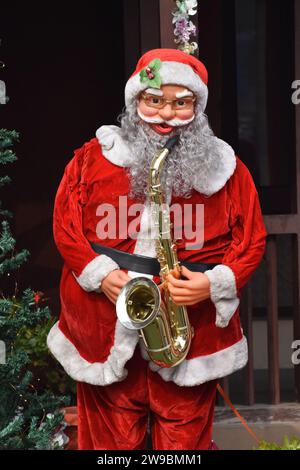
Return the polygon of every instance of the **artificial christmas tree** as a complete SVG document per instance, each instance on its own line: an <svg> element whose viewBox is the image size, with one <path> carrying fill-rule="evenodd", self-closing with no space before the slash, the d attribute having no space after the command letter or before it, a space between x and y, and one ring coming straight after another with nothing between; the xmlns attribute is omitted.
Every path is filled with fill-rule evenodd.
<svg viewBox="0 0 300 470"><path fill-rule="evenodd" d="M22 336L26 330L48 321L50 317L50 311L43 298L43 294L28 288L19 294L17 285L14 281L14 275L28 258L29 253L26 249L16 253L15 248L16 242L11 233L10 226L8 220L12 215L9 211L4 210L0 200L0 218L1 222L0 237L0 278L1 282L0 299L0 338L1 342L0 375L0 449L48 449L61 448L65 442L62 423L63 415L59 410L61 406L68 404L68 398L54 396L52 392L42 386L36 387L39 379L33 376L30 366L30 357L23 347ZM4 165L14 162L17 158L12 149L13 143L18 140L19 136L17 132L0 129L0 165ZM10 178L6 176L0 176L0 188L10 182Z"/></svg>

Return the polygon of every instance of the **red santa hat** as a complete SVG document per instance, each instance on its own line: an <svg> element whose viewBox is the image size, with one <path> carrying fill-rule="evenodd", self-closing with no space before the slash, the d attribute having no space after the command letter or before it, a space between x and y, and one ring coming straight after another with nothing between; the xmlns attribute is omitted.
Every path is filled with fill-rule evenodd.
<svg viewBox="0 0 300 470"><path fill-rule="evenodd" d="M194 92L201 110L204 111L207 103L208 91L207 85L208 81L208 73L203 63L193 56L180 50L174 49L155 49L147 52L142 56L138 62L135 70L127 82L125 89L125 102L127 106L135 100L141 92L148 88L160 88L161 85L170 84L183 86Z"/></svg>

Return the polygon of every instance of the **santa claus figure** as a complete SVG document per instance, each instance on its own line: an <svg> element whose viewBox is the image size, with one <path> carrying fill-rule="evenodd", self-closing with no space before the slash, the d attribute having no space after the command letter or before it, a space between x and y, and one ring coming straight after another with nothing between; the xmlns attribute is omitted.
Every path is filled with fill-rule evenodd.
<svg viewBox="0 0 300 470"><path fill-rule="evenodd" d="M216 388L219 379L245 366L247 362L247 342L240 324L239 309L241 291L261 261L265 248L266 234L257 191L249 170L228 144L214 135L204 114L208 95L208 73L202 62L182 51L170 49L156 49L143 54L125 88L125 110L120 118L120 126L104 125L97 130L96 136L77 150L67 166L56 195L54 211L54 239L64 261L60 287L61 316L48 335L48 346L65 370L77 383L79 449L144 449L148 426L150 422L153 449L210 449ZM134 277L144 275L160 285L160 274L154 268L157 254L153 237L149 236L153 222L151 215L148 183L150 163L156 153L176 134L178 140L164 164L161 180L167 203L183 210L188 204L190 217L174 222L174 230L182 229L182 236L177 242L177 255L182 265L182 278L177 280L174 270L167 277L167 286L174 303L186 306L190 323L194 332L190 348L184 360L174 367L162 367L151 360L137 330L127 329L116 316L116 301L122 288ZM196 212L199 207L203 208L200 227ZM136 205L142 205L143 209L137 218ZM132 236L134 223L136 236ZM203 240L198 244L200 232Z"/></svg>

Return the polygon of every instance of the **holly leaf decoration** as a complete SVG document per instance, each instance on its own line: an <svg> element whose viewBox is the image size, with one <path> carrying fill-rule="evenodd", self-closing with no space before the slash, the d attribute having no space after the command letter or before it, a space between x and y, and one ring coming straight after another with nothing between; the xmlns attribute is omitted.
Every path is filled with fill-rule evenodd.
<svg viewBox="0 0 300 470"><path fill-rule="evenodd" d="M151 88L155 88L160 89L161 85L161 79L159 75L157 77L156 75L153 79L149 80L149 84Z"/></svg>
<svg viewBox="0 0 300 470"><path fill-rule="evenodd" d="M161 67L161 60L159 59L155 59L149 63L149 66L153 73L159 71Z"/></svg>
<svg viewBox="0 0 300 470"><path fill-rule="evenodd" d="M143 83L147 83L148 86L152 88L160 88L162 83L159 71L161 67L161 60L159 59L154 59L154 60L150 62L148 66L141 70L140 74L140 81Z"/></svg>
<svg viewBox="0 0 300 470"><path fill-rule="evenodd" d="M146 69L142 69L139 75L140 75L140 80L141 82L145 82L148 81L148 77L146 71Z"/></svg>

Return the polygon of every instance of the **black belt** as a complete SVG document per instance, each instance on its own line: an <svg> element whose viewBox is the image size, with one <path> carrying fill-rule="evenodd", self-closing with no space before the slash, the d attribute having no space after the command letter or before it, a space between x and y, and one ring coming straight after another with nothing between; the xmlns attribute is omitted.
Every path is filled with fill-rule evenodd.
<svg viewBox="0 0 300 470"><path fill-rule="evenodd" d="M118 264L120 268L140 273L154 275L158 276L160 272L160 264L156 258L149 257L142 255L133 254L125 252L96 243L90 241L90 244L94 251L99 254L104 254L110 257ZM203 272L207 270L211 269L216 266L216 264L210 263L196 263L184 261L180 261L180 264L188 268L189 270L197 272Z"/></svg>

